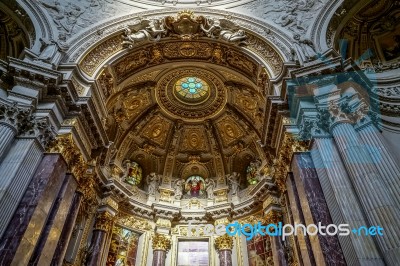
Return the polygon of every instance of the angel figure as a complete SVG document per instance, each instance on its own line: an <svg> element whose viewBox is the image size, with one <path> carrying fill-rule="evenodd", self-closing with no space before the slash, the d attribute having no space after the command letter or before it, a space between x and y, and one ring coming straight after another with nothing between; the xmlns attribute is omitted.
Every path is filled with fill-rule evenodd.
<svg viewBox="0 0 400 266"><path fill-rule="evenodd" d="M205 29L204 24L200 26L201 30L210 38L219 38L222 40L233 43L238 43L238 44L242 43L247 37L244 30L239 29L238 25L234 23L227 19L219 19L211 20L213 19L208 19L207 23L209 27Z"/></svg>
<svg viewBox="0 0 400 266"><path fill-rule="evenodd" d="M152 19L154 20L142 20L137 24L130 27L125 28L123 39L124 39L123 44L128 46L128 48L132 48L135 43L145 41L158 41L161 39L162 35L166 33L166 30L161 22L158 20ZM133 28L134 32L131 32Z"/></svg>
<svg viewBox="0 0 400 266"><path fill-rule="evenodd" d="M212 199L214 198L214 194L215 182L213 179L207 178L205 181L205 183L207 195L208 198Z"/></svg>
<svg viewBox="0 0 400 266"><path fill-rule="evenodd" d="M152 172L146 177L146 181L148 185L148 194L151 196L155 196L156 192L158 189L160 179L158 175L156 173Z"/></svg>
<svg viewBox="0 0 400 266"><path fill-rule="evenodd" d="M232 196L236 196L238 192L239 188L239 174L235 172L234 172L230 175L228 175L228 180L230 187L230 189Z"/></svg>
<svg viewBox="0 0 400 266"><path fill-rule="evenodd" d="M173 184L174 191L174 195L175 199L181 199L181 198L183 194L183 185L185 181L186 180L180 179L176 180L175 180Z"/></svg>

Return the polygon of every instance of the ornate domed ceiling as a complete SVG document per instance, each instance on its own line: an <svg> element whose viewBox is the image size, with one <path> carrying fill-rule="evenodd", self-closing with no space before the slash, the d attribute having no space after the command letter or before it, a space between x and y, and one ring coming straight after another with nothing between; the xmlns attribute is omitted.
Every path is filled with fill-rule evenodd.
<svg viewBox="0 0 400 266"><path fill-rule="evenodd" d="M260 157L262 153L257 141L261 139L260 135L265 103L265 99L254 83L242 74L223 67L207 63L193 64L180 61L140 71L129 77L113 88L115 92L111 93L107 101L107 109L111 115L107 121L107 133L120 152L116 155L118 162L127 159L140 163L145 175L154 172L171 177L180 177L196 174L205 177L223 176L227 173L238 172L245 174L246 167L250 161ZM102 76L111 76L120 62L116 62L104 72Z"/></svg>

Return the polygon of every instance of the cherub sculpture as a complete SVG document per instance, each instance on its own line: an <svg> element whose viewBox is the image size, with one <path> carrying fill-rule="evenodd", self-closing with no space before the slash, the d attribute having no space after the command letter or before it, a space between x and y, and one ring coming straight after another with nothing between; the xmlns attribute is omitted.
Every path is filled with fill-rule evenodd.
<svg viewBox="0 0 400 266"><path fill-rule="evenodd" d="M200 26L201 30L210 38L218 38L225 41L232 43L239 44L243 44L247 37L244 30L239 29L238 25L226 19L207 19L206 27L203 25Z"/></svg>
<svg viewBox="0 0 400 266"><path fill-rule="evenodd" d="M162 23L156 19L151 20L141 20L140 23L134 25L129 27L125 28L124 33L123 40L124 38L123 45L128 45L128 48L133 48L134 44L139 42L146 41L159 41L163 34L167 32Z"/></svg>

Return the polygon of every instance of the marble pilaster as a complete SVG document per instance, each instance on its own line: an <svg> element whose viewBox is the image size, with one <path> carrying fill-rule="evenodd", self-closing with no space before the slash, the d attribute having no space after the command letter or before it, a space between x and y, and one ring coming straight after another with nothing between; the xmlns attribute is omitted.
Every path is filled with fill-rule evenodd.
<svg viewBox="0 0 400 266"><path fill-rule="evenodd" d="M40 235L44 227L52 206L56 199L61 187L67 170L67 166L60 154L46 154L43 158L34 175L13 217L8 226L6 231L1 240L0 251L1 265L27 265L36 245Z"/></svg>
<svg viewBox="0 0 400 266"><path fill-rule="evenodd" d="M153 236L152 241L153 255L152 266L165 266L165 261L167 252L168 252L171 247L171 242L169 238L165 235L157 233Z"/></svg>
<svg viewBox="0 0 400 266"><path fill-rule="evenodd" d="M34 173L42 158L43 151L39 143L34 139L15 139L15 140L9 151L0 164L0 173L2 173L2 178L0 178L0 237L2 236L10 221Z"/></svg>
<svg viewBox="0 0 400 266"><path fill-rule="evenodd" d="M304 214L305 221L307 225L321 223L321 225L326 226L333 223L322 191L316 171L309 152L302 153L294 153L292 161L292 170ZM315 237L311 237L311 244L317 265L346 265L343 254L337 236L332 236L319 234Z"/></svg>
<svg viewBox="0 0 400 266"><path fill-rule="evenodd" d="M287 262L285 258L285 252L281 242L280 236L271 236L270 238L272 251L274 263L274 266L286 266L288 265Z"/></svg>
<svg viewBox="0 0 400 266"><path fill-rule="evenodd" d="M219 259L219 265L222 266L232 266L232 255L233 241L233 237L226 234L221 236L220 236L215 239L215 245L218 253Z"/></svg>
<svg viewBox="0 0 400 266"><path fill-rule="evenodd" d="M375 163L375 165L383 180L389 190L396 205L400 207L400 168L399 164L391 153L389 148L383 136L374 125L370 121L370 124L361 128L358 132L361 139Z"/></svg>
<svg viewBox="0 0 400 266"><path fill-rule="evenodd" d="M334 125L331 131L352 181L361 203L371 224L375 226L381 226L384 230L383 236L377 236L376 239L387 265L396 265L400 260L400 231L398 225L400 218L399 207L395 205L394 200L382 177L378 171L374 162L365 146L361 142L353 126L350 123L346 122L340 122Z"/></svg>
<svg viewBox="0 0 400 266"><path fill-rule="evenodd" d="M106 248L105 247L108 233L111 229L113 225L113 215L106 211L97 213L91 243L89 249L89 256L86 263L87 266L94 266L101 265L103 255Z"/></svg>
<svg viewBox="0 0 400 266"><path fill-rule="evenodd" d="M324 138L315 138L314 143L313 150L311 154L314 161L323 192L333 220L334 224L349 224L351 228L359 228L357 227L368 225L368 222L363 211L352 184L333 139L328 137ZM367 265L372 266L385 265L379 253L374 240L369 236L357 236L351 233L350 236L338 236L347 263L353 265Z"/></svg>
<svg viewBox="0 0 400 266"><path fill-rule="evenodd" d="M291 211L292 213L293 223L301 224L305 224L304 215L301 207L300 200L295 184L294 178L292 173L288 173L288 177L286 181L287 192L290 204ZM298 234L294 237L296 237L299 244L300 256L302 261L304 265L316 266L314 255L312 250L310 240L308 235Z"/></svg>
<svg viewBox="0 0 400 266"><path fill-rule="evenodd" d="M58 242L57 247L52 260L51 265L57 266L62 264L65 255L67 250L68 246L77 218L82 201L83 195L79 192L75 192L64 226L62 230L60 238Z"/></svg>
<svg viewBox="0 0 400 266"><path fill-rule="evenodd" d="M50 265L52 259L56 249L59 238L67 216L77 184L75 179L71 174L67 174L64 179L63 183L57 198L52 208L46 223L45 227L42 232L40 238L33 254L30 260L30 265Z"/></svg>

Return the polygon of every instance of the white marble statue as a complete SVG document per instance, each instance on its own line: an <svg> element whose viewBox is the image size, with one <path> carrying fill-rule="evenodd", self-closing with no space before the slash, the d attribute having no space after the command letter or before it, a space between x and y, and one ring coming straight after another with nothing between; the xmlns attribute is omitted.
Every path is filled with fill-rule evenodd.
<svg viewBox="0 0 400 266"><path fill-rule="evenodd" d="M201 30L210 38L218 38L225 41L233 43L241 43L247 39L247 37L244 30L238 29L238 25L226 19L208 19L207 24L208 28L204 27L204 25L200 25Z"/></svg>
<svg viewBox="0 0 400 266"><path fill-rule="evenodd" d="M156 192L157 192L160 180L159 176L156 173L152 172L146 178L146 179L148 186L148 194L151 196L155 196Z"/></svg>
<svg viewBox="0 0 400 266"><path fill-rule="evenodd" d="M213 199L214 198L214 194L215 182L213 179L207 178L205 181L206 190L207 194L207 196L209 199Z"/></svg>
<svg viewBox="0 0 400 266"><path fill-rule="evenodd" d="M181 200L180 199L182 198L183 192L183 185L185 182L186 181L182 179L178 179L176 180L175 180L173 184L174 194L175 199Z"/></svg>
<svg viewBox="0 0 400 266"><path fill-rule="evenodd" d="M123 38L124 39L123 44L129 46L127 47L132 48L135 43L145 41L159 41L163 35L167 32L163 25L159 20L154 19L152 20L143 20L138 24L125 28L125 32ZM131 32L133 28L134 32Z"/></svg>
<svg viewBox="0 0 400 266"><path fill-rule="evenodd" d="M230 187L230 191L232 196L236 196L238 192L239 188L239 173L233 172L232 174L228 175L228 180Z"/></svg>

